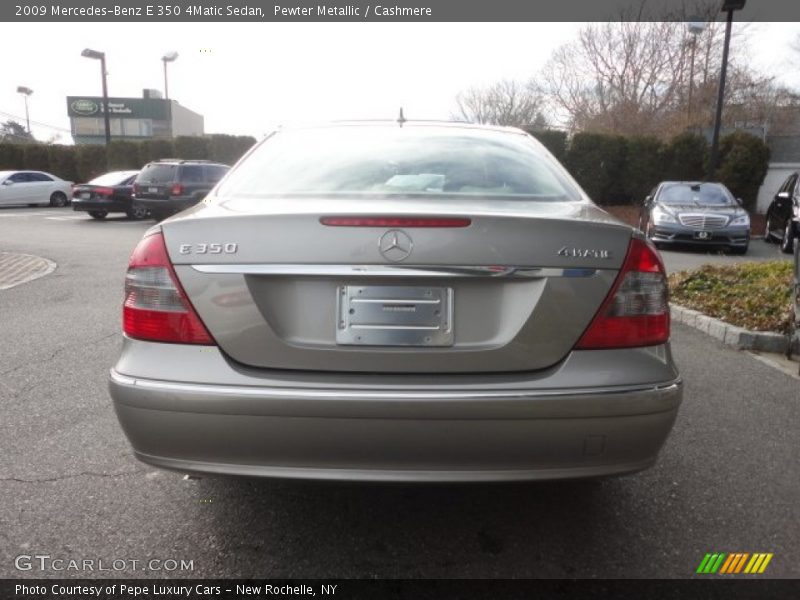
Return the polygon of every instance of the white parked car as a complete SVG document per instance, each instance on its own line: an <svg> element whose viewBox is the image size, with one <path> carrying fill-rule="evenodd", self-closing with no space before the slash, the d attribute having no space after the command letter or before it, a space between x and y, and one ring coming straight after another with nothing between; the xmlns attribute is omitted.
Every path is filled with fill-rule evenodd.
<svg viewBox="0 0 800 600"><path fill-rule="evenodd" d="M52 174L40 171L0 171L0 205L25 204L30 206L37 205L47 205L60 207L65 206L69 203L73 182L66 181Z"/></svg>

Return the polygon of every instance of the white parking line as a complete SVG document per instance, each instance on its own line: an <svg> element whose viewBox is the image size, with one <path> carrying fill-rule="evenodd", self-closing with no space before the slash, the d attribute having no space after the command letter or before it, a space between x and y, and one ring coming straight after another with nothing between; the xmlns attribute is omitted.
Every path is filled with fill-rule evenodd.
<svg viewBox="0 0 800 600"><path fill-rule="evenodd" d="M25 217L38 216L52 214L52 212L24 212L26 213L16 212L10 213L0 212L0 218L5 217Z"/></svg>
<svg viewBox="0 0 800 600"><path fill-rule="evenodd" d="M50 220L66 221L71 220L81 220L85 219L85 216L81 215L77 215L79 216L56 216L58 217L51 216L45 217L45 219Z"/></svg>

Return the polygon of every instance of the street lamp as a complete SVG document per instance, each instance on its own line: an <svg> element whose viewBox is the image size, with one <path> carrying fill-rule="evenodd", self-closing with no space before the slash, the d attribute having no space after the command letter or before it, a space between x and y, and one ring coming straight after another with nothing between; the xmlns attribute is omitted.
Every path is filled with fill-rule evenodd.
<svg viewBox="0 0 800 600"><path fill-rule="evenodd" d="M733 19L733 15L736 10L742 10L746 3L746 0L724 0L721 8L721 12L727 12L726 27L724 42L723 53L718 92L713 135L709 163L708 180L713 179L717 164L718 159L719 141L727 69L730 41Z"/></svg>
<svg viewBox="0 0 800 600"><path fill-rule="evenodd" d="M25 110L27 129L29 136L31 133L28 105L28 98L33 92L33 90L25 86L17 86L17 92L23 95L24 99L25 106Z"/></svg>
<svg viewBox="0 0 800 600"><path fill-rule="evenodd" d="M110 144L111 138L108 101L107 82L107 76L105 58L105 53L86 48L81 52L81 56L92 59L96 59L100 60L101 66L102 82L103 104L105 131L105 135L106 145Z"/></svg>
<svg viewBox="0 0 800 600"><path fill-rule="evenodd" d="M167 67L167 63L175 61L178 57L178 53L174 51L171 51L162 56L161 60L163 61L164 69L164 77L165 99L167 100L169 99L168 88Z"/></svg>
<svg viewBox="0 0 800 600"><path fill-rule="evenodd" d="M706 23L697 17L690 17L688 24L688 30L691 35L692 33L689 85L687 107L687 121L691 126L692 112L692 101L694 78L694 72L695 56L697 41L697 37L706 29Z"/></svg>

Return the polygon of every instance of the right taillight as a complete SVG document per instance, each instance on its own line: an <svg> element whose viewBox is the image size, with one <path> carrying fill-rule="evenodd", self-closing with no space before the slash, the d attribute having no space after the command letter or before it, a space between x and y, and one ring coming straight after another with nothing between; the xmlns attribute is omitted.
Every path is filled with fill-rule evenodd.
<svg viewBox="0 0 800 600"><path fill-rule="evenodd" d="M131 256L125 282L125 298L123 306L123 331L130 337L143 340L160 342L213 345L214 341L188 299L177 278L168 255L162 233L159 231L142 239Z"/></svg>
<svg viewBox="0 0 800 600"><path fill-rule="evenodd" d="M632 238L624 263L605 301L576 346L580 350L623 348L657 345L668 341L670 332L670 322L666 273L662 262L655 248L644 240Z"/></svg>

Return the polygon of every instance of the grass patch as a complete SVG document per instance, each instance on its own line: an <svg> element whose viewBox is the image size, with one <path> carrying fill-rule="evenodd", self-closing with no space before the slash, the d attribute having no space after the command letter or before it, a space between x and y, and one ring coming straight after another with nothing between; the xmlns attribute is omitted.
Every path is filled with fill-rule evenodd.
<svg viewBox="0 0 800 600"><path fill-rule="evenodd" d="M722 320L730 324L751 330L784 333L791 331L793 317L791 299L793 265L787 261L771 261L758 263L745 263L728 266L706 265L695 270L679 272L669 275L669 285L672 301L683 306Z"/></svg>

